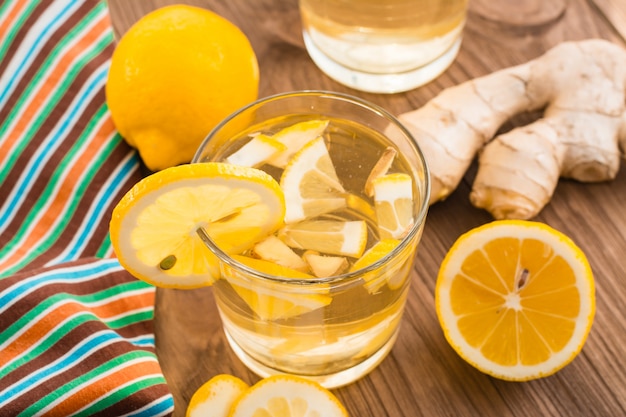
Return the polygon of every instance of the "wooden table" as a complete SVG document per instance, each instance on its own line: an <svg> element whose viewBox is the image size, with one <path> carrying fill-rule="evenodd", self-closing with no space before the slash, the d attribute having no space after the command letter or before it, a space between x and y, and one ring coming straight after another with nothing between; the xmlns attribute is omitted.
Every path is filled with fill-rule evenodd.
<svg viewBox="0 0 626 417"><path fill-rule="evenodd" d="M447 344L436 318L433 295L438 268L447 250L461 233L492 220L489 214L470 205L468 196L475 169L470 169L460 187L445 201L431 207L417 258L406 312L398 341L388 358L366 378L335 392L353 416L554 416L558 415L611 416L626 415L626 178L625 162L616 181L592 185L562 180L551 202L536 219L547 223L572 237L587 254L596 276L597 311L593 328L582 353L568 366L553 376L525 383L506 382L486 376L465 363ZM189 3L211 9L236 23L249 37L258 57L261 75L260 96L297 89L326 89L354 94L381 105L396 114L418 108L445 88L498 69L527 61L563 41L599 37L623 45L626 38L626 3L622 0L567 0L563 10L555 0L501 0L497 2L470 0L470 10L462 47L457 59L447 72L428 85L404 94L384 95L360 93L338 84L321 73L309 58L303 46L297 0L197 0ZM160 362L175 399L175 415L183 416L188 402L195 389L215 374L231 373L252 384L258 380L232 353L224 337L214 304L211 288L191 291L158 290L156 309L156 342ZM109 0L113 25L118 36L143 14L161 5L176 2L163 0L141 1ZM515 125L524 122L525 116L509 123ZM543 3L550 5L538 13Z"/></svg>

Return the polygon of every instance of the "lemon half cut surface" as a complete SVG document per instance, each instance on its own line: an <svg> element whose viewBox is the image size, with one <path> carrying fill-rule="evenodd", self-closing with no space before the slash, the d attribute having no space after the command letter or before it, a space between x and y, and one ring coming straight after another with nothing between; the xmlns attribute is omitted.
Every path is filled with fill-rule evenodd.
<svg viewBox="0 0 626 417"><path fill-rule="evenodd" d="M197 233L198 228L203 227L220 249L229 254L241 253L266 236L272 233L282 225L285 211L284 196L278 184L269 174L253 168L211 162L209 163L187 164L165 169L149 176L137 183L120 201L113 211L110 227L112 245L121 265L138 278L160 287L191 288L210 285L219 277L217 258L205 245Z"/></svg>
<svg viewBox="0 0 626 417"><path fill-rule="evenodd" d="M435 293L437 314L446 338L459 355L482 372L504 380L523 381L551 375L572 361L581 350L590 331L595 313L595 287L591 268L583 252L567 236L543 223L517 220L498 220L471 230L456 241L442 262L437 281Z"/></svg>

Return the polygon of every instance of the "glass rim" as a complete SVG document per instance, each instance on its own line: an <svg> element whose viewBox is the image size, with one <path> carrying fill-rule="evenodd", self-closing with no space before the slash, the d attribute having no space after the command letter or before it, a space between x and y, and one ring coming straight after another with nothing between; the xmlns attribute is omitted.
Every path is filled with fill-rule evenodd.
<svg viewBox="0 0 626 417"><path fill-rule="evenodd" d="M202 227L198 231L198 235L218 259L219 262L223 262L229 266L252 276L256 279L269 281L283 285L299 286L326 284L343 284L358 280L361 276L379 268L403 250L416 236L424 222L428 211L431 187L430 171L421 148L409 130L397 118L384 108L367 100L349 94L323 90L297 90L261 97L231 113L213 128L201 143L193 158L191 163L202 163L201 158L202 152L214 135L233 119L253 108L268 102L272 102L293 97L318 97L330 99L337 99L357 105L381 116L397 127L409 140L417 155L423 170L424 197L421 202L416 218L408 233L402 239L398 245L380 259L367 266L360 269L329 277L315 277L306 279L298 278L288 278L264 273L237 261L219 247Z"/></svg>

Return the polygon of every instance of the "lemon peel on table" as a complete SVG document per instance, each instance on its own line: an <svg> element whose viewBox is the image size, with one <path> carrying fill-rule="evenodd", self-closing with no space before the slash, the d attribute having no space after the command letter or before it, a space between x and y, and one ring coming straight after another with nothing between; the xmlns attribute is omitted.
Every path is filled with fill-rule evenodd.
<svg viewBox="0 0 626 417"><path fill-rule="evenodd" d="M517 220L503 220L492 222L469 231L456 241L442 262L436 285L435 296L437 314L446 338L459 355L482 372L504 380L521 381L535 379L553 374L571 362L581 350L591 329L595 312L595 287L592 271L582 250L564 234L543 223Z"/></svg>
<svg viewBox="0 0 626 417"><path fill-rule="evenodd" d="M241 253L279 228L283 223L285 207L283 194L277 182L268 174L257 169L221 163L198 163L181 165L165 169L146 177L138 183L122 198L113 211L110 226L111 243L122 266L138 278L160 287L189 288L211 285L219 276L217 258L196 233L201 226L224 252L231 254Z"/></svg>
<svg viewBox="0 0 626 417"><path fill-rule="evenodd" d="M172 5L157 9L140 19L122 36L113 53L106 85L106 99L113 121L121 136L132 146L137 148L142 159L150 170L155 171L191 161L200 144L216 124L234 111L258 98L259 71L256 55L246 35L230 21L206 9L185 5Z"/></svg>
<svg viewBox="0 0 626 417"><path fill-rule="evenodd" d="M186 417L227 417L230 409L235 400L245 392L250 386L239 378L228 374L220 374L215 376L198 388L193 395L188 405L186 413Z"/></svg>
<svg viewBox="0 0 626 417"><path fill-rule="evenodd" d="M213 377L197 389L189 402L186 413L186 417L297 417L348 417L347 411L343 405L333 393L316 382L297 376L289 374L274 375L261 379L253 385L249 386L239 378L229 374L220 374Z"/></svg>

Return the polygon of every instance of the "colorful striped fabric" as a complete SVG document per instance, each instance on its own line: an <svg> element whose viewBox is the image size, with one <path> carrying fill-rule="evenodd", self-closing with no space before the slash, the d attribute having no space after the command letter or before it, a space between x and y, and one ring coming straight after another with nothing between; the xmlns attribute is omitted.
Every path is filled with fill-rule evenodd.
<svg viewBox="0 0 626 417"><path fill-rule="evenodd" d="M138 178L138 162L134 152L127 147L115 130L106 108L103 88L113 47L113 37L104 1L62 0L46 1L14 0L3 2L0 11L0 180L0 276L5 276L27 267L52 265L86 256L106 256L112 254L108 237L108 218L113 205Z"/></svg>
<svg viewBox="0 0 626 417"><path fill-rule="evenodd" d="M86 415L116 416L120 415L153 416L170 415L173 411L173 401L156 357L152 324L155 289L130 276L114 258L108 236L108 224L112 209L124 193L141 178L139 158L116 132L105 103L104 88L114 41L105 0L5 0L0 2L0 415L51 416Z"/></svg>
<svg viewBox="0 0 626 417"><path fill-rule="evenodd" d="M154 291L138 280L129 280L126 273L114 259L87 259L27 273L19 273L0 281L0 416L96 416L158 416L172 414L173 403L154 352L154 341L152 330Z"/></svg>

